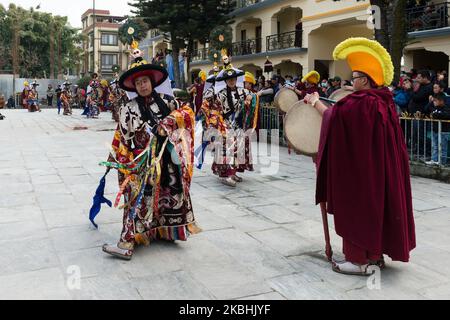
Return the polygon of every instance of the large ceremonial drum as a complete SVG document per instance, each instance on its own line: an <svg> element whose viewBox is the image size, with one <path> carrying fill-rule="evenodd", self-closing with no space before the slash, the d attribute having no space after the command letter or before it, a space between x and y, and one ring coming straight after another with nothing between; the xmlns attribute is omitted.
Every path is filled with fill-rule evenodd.
<svg viewBox="0 0 450 320"><path fill-rule="evenodd" d="M336 101L336 102L339 101L355 91L351 90L345 89L340 89L333 92L328 99Z"/></svg>
<svg viewBox="0 0 450 320"><path fill-rule="evenodd" d="M317 155L319 148L320 136L322 121L322 116L314 107L306 103L303 100L298 102L290 109L285 118L284 129L285 136L288 143L298 154L300 154L313 157ZM331 100L338 101L345 97L354 91L339 89L328 98Z"/></svg>
<svg viewBox="0 0 450 320"><path fill-rule="evenodd" d="M299 101L297 94L292 90L287 88L283 88L275 95L274 100L274 105L281 111L285 113L286 113L291 109L293 105Z"/></svg>

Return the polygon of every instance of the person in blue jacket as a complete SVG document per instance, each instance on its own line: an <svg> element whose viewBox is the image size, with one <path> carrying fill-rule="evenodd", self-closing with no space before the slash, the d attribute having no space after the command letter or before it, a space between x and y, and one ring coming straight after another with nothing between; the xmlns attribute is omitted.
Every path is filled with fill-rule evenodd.
<svg viewBox="0 0 450 320"><path fill-rule="evenodd" d="M400 113L406 112L412 95L412 85L410 80L409 79L405 79L401 87L396 87L398 88L393 91L394 97L394 101L396 105L400 108Z"/></svg>

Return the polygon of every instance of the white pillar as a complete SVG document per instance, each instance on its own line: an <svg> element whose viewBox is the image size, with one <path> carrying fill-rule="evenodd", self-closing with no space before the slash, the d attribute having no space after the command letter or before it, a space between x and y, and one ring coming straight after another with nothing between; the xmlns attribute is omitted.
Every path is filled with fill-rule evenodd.
<svg viewBox="0 0 450 320"><path fill-rule="evenodd" d="M262 52L266 52L267 50L267 37L271 35L273 35L277 33L277 19L272 17L263 20L261 25L262 29Z"/></svg>

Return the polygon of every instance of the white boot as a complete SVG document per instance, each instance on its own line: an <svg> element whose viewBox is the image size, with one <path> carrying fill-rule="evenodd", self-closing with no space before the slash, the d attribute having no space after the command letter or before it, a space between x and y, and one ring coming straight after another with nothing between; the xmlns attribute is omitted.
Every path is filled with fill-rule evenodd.
<svg viewBox="0 0 450 320"><path fill-rule="evenodd" d="M221 183L227 186L232 187L236 187L236 184L237 186L235 179L234 181L232 177L229 177L225 178L220 178Z"/></svg>

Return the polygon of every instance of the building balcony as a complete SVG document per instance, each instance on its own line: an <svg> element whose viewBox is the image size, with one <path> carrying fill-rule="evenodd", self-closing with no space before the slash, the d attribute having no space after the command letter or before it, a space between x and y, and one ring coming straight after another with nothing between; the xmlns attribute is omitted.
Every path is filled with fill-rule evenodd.
<svg viewBox="0 0 450 320"><path fill-rule="evenodd" d="M241 57L249 55L267 54L283 54L283 51L290 52L303 48L303 30L297 30L279 34L271 35L266 37L266 50L264 53L262 46L262 38L253 39L242 41L232 43L232 47L227 50L232 57ZM209 54L210 52L208 48L201 48L203 49L194 50L190 57L190 61L196 63L205 62L203 61L209 60Z"/></svg>
<svg viewBox="0 0 450 320"><path fill-rule="evenodd" d="M191 55L191 61L194 62L208 60L209 50L208 48L201 48L203 49L198 49L193 51Z"/></svg>
<svg viewBox="0 0 450 320"><path fill-rule="evenodd" d="M234 56L238 56L254 54L261 53L262 49L262 40L263 39L259 38L258 39L254 39L236 42L232 43L231 51L231 55Z"/></svg>
<svg viewBox="0 0 450 320"><path fill-rule="evenodd" d="M439 3L423 6L417 6L410 8L406 9L406 20L407 24L408 32L424 31L438 29L449 27L449 17L450 1L447 1Z"/></svg>
<svg viewBox="0 0 450 320"><path fill-rule="evenodd" d="M292 48L302 48L302 40L303 30L298 30L294 31L278 34L267 36L266 48L268 52L273 51L282 50Z"/></svg>

